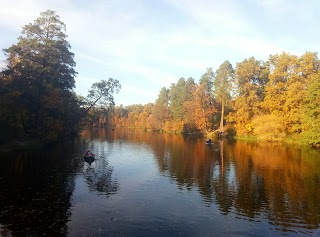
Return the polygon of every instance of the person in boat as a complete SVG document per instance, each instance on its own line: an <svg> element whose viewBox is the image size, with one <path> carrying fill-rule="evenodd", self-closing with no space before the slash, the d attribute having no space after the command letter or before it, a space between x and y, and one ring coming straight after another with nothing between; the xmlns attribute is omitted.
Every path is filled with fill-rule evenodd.
<svg viewBox="0 0 320 237"><path fill-rule="evenodd" d="M85 156L93 156L93 152L92 154L91 150L88 149L85 154Z"/></svg>
<svg viewBox="0 0 320 237"><path fill-rule="evenodd" d="M210 138L206 140L206 144L211 144L212 140Z"/></svg>

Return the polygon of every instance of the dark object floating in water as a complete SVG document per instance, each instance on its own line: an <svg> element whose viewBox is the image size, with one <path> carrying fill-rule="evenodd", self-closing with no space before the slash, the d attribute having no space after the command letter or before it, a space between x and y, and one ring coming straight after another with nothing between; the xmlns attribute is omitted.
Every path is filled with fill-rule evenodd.
<svg viewBox="0 0 320 237"><path fill-rule="evenodd" d="M211 139L207 139L205 142L205 144L212 144L212 140Z"/></svg>
<svg viewBox="0 0 320 237"><path fill-rule="evenodd" d="M91 163L95 160L95 156L90 149L88 149L85 154L84 156L84 160L91 165Z"/></svg>
<svg viewBox="0 0 320 237"><path fill-rule="evenodd" d="M88 156L85 155L84 157L84 161L88 163L90 166L92 162L93 163L95 160L94 155Z"/></svg>

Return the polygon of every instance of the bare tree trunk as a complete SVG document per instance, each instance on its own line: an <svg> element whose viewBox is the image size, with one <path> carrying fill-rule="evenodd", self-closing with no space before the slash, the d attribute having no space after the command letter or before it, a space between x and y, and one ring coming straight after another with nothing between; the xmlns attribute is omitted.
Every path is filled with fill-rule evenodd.
<svg viewBox="0 0 320 237"><path fill-rule="evenodd" d="M222 105L221 110L221 114L220 125L220 129L219 127L220 132L223 132L223 127L224 113L224 101L225 100L221 99L221 107Z"/></svg>

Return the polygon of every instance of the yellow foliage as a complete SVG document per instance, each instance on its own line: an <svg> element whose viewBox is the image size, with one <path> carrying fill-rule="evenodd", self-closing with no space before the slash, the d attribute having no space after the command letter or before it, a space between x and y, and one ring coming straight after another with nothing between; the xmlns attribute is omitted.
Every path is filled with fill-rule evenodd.
<svg viewBox="0 0 320 237"><path fill-rule="evenodd" d="M245 125L246 130L250 133L254 130L254 125L251 123L249 123Z"/></svg>
<svg viewBox="0 0 320 237"><path fill-rule="evenodd" d="M254 128L254 134L259 138L257 139L266 140L282 140L286 136L283 119L282 118L272 114L268 115L259 116L253 120Z"/></svg>

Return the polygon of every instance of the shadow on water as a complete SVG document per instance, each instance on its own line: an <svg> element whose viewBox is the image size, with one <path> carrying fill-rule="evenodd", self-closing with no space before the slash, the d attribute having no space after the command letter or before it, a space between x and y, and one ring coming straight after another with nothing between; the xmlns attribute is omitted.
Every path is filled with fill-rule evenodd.
<svg viewBox="0 0 320 237"><path fill-rule="evenodd" d="M71 200L75 187L75 178L79 173L83 173L85 162L92 163L92 159L84 161L83 152L92 144L79 140L64 144L60 144L42 151L0 153L0 236L68 236L68 228L67 224L70 220L71 214ZM84 174L92 190L109 193L115 191L117 187L111 179L112 168L108 167L108 173L99 175L95 173L90 175L90 168Z"/></svg>
<svg viewBox="0 0 320 237"><path fill-rule="evenodd" d="M0 194L0 222L3 227L1 235L6 236L6 229L14 236L38 236L44 234L49 234L63 236L67 234L67 229L66 224L70 215L70 200L74 187L74 182L69 172L61 172L61 170L77 168L65 166L65 163L47 156L49 154L35 152L31 153L27 152L23 152L18 154L10 154L9 157L1 157ZM58 157L62 160L67 157Z"/></svg>

